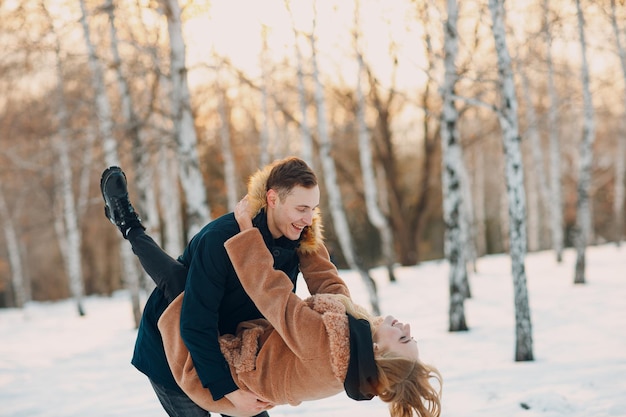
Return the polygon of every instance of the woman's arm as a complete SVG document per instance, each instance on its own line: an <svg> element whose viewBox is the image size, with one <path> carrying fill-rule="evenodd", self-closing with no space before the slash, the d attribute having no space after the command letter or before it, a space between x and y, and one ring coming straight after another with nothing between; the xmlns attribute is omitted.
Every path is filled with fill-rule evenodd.
<svg viewBox="0 0 626 417"><path fill-rule="evenodd" d="M339 275L336 267L331 261L327 248L322 243L315 253L299 253L300 269L309 291L312 295L325 293L328 294L341 294L350 297L349 289L343 280Z"/></svg>
<svg viewBox="0 0 626 417"><path fill-rule="evenodd" d="M306 357L316 357L320 354L319 349L320 344L327 336L321 315L309 307L306 302L293 293L293 285L286 274L282 271L273 269L273 257L265 245L260 230L252 228L241 232L226 241L225 247L242 285L261 313L272 325L284 341L297 356Z"/></svg>

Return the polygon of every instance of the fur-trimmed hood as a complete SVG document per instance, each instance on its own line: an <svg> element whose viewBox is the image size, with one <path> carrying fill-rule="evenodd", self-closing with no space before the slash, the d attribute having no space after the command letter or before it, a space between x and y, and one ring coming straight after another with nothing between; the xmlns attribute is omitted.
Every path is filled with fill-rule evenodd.
<svg viewBox="0 0 626 417"><path fill-rule="evenodd" d="M249 179L247 191L250 209L253 218L262 210L267 210L267 200L266 196L267 190L267 180L274 164L270 164L254 173ZM298 252L305 254L310 254L316 252L323 243L323 225L320 211L316 207L311 226L304 227L299 243Z"/></svg>

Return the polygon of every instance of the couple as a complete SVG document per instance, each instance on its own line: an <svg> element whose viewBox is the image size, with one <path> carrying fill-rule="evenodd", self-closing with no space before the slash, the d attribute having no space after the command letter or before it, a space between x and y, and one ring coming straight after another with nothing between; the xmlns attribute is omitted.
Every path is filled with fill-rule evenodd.
<svg viewBox="0 0 626 417"><path fill-rule="evenodd" d="M297 404L334 395L344 390L351 399L364 400L377 396L389 404L392 417L410 417L414 411L421 417L440 416L440 390L431 385L431 377L441 384L440 373L420 361L416 342L411 338L410 328L391 317L374 318L350 300L349 291L339 276L322 242L321 221L318 210L320 192L315 173L299 158L288 158L276 162L254 174L249 183L247 196L241 200L234 211L211 222L195 236L178 260L168 257L147 234L128 198L125 175L115 166L102 173L101 185L107 216L120 230L157 286L147 301L139 330L132 363L149 378L160 402L170 416L209 416L210 411L233 416L268 416L266 410L278 404ZM301 271L312 297L304 300L295 295L295 280Z"/></svg>

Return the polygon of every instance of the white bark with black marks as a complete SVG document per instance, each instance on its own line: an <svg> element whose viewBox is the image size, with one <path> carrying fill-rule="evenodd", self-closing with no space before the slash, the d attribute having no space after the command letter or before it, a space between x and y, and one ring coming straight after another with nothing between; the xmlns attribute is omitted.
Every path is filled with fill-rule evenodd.
<svg viewBox="0 0 626 417"><path fill-rule="evenodd" d="M555 73L552 55L552 36L550 28L550 15L549 0L544 0L544 17L545 27L544 34L546 41L547 88L549 97L548 122L550 174L549 183L550 197L549 201L550 211L550 228L552 240L552 247L555 253L557 262L562 262L564 245L563 216L561 174L561 153L559 135L559 116L558 112L559 106L559 99L555 83Z"/></svg>
<svg viewBox="0 0 626 417"><path fill-rule="evenodd" d="M82 26L85 43L88 53L88 60L91 71L93 85L95 92L95 109L98 122L98 128L103 145L105 162L109 166L119 166L120 162L116 140L113 134L113 126L114 122L112 116L111 105L105 88L104 69L96 53L95 46L91 40L87 9L84 0L80 0L81 16L80 21ZM136 259L129 244L121 244L120 250L124 283L131 293L131 301L133 306L135 325L139 326L139 310L140 310L138 293L139 285L139 272Z"/></svg>
<svg viewBox="0 0 626 417"><path fill-rule="evenodd" d="M184 193L187 223L187 237L192 237L207 223L211 220L205 185L200 166L197 145L197 138L191 106L190 94L187 77L186 58L186 49L182 31L181 10L177 0L160 0L167 22L170 45L170 73L172 85L172 114L177 150L179 173L182 188Z"/></svg>
<svg viewBox="0 0 626 417"><path fill-rule="evenodd" d="M582 140L580 150L579 175L577 187L578 198L577 203L576 229L575 231L576 259L574 283L581 284L586 283L586 249L591 231L591 207L590 194L593 157L593 143L595 139L595 131L594 112L590 88L590 80L584 26L584 18L580 0L576 0L579 34L581 50L581 78L583 94L583 125Z"/></svg>
<svg viewBox="0 0 626 417"><path fill-rule="evenodd" d="M464 238L463 227L464 200L463 185L461 181L468 179L462 175L463 157L458 126L459 115L454 102L455 89L458 78L455 62L458 54L458 33L457 29L458 7L456 0L447 0L447 19L444 23L445 49L444 61L445 73L444 81L441 91L443 102L441 117L442 175L443 199L443 214L445 225L444 253L450 265L449 276L449 331L464 331L468 329L465 317L464 303L466 296L465 284L467 280L466 239Z"/></svg>
<svg viewBox="0 0 626 417"><path fill-rule="evenodd" d="M505 156L505 173L509 218L510 251L514 289L516 336L515 361L534 361L533 350L532 329L526 280L525 262L526 250L526 199L524 189L524 178L518 119L518 108L510 56L506 41L504 9L504 0L489 0L489 7L492 17L492 29L494 37L498 64L498 71L500 86L501 104L498 110L498 117L502 131Z"/></svg>

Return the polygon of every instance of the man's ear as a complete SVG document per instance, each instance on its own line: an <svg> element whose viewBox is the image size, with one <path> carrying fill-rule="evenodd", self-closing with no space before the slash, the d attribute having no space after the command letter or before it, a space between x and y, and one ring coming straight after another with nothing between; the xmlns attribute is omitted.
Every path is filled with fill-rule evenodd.
<svg viewBox="0 0 626 417"><path fill-rule="evenodd" d="M268 207L274 208L275 207L278 196L277 192L273 189L269 189L266 193L266 196Z"/></svg>
<svg viewBox="0 0 626 417"><path fill-rule="evenodd" d="M379 350L379 345L377 343L373 343L373 348L375 353L377 353Z"/></svg>

